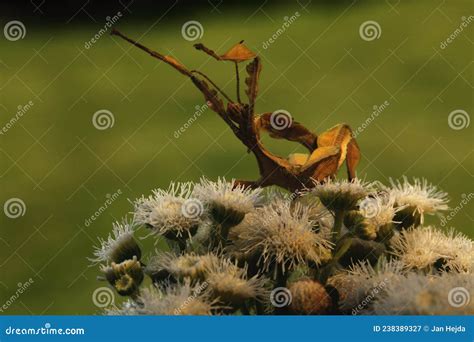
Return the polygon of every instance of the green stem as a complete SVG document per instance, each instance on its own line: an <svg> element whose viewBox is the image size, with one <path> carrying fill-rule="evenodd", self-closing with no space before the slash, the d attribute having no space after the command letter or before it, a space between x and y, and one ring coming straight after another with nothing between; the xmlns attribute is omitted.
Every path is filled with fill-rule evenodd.
<svg viewBox="0 0 474 342"><path fill-rule="evenodd" d="M237 89L237 99L238 103L243 103L241 102L240 93L240 80L239 73L238 62L235 62L236 79Z"/></svg>
<svg viewBox="0 0 474 342"><path fill-rule="evenodd" d="M227 225L224 223L215 223L215 229L216 235L215 233L214 237L211 242L211 249L219 248L219 246L222 248L226 247L228 236L231 226Z"/></svg>

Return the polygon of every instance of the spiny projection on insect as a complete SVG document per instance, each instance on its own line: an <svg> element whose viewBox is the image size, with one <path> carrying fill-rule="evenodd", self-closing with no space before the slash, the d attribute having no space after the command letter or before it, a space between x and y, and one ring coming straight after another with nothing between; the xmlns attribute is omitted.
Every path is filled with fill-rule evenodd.
<svg viewBox="0 0 474 342"><path fill-rule="evenodd" d="M255 104L259 88L259 80L262 68L261 59L244 45L243 41L239 42L224 54L220 55L202 44L195 44L194 47L219 61L228 61L234 63L236 72L236 101L233 100L206 75L198 70L189 70L173 57L161 54L152 50L114 29L111 34L120 37L154 57L168 64L183 75L187 76L200 91L211 109L219 115L232 130L234 134L256 157L259 169L260 177L257 181L240 181L236 183L252 188L276 185L293 192L314 186L314 181L321 182L328 178L334 178L341 165L346 162L349 180L355 179L355 170L360 158L360 150L350 128L347 124L339 124L317 136L302 124L292 120L291 116L283 111L267 112L259 115L255 114ZM272 138L296 142L308 149L309 154L293 154L286 158L275 155L264 147L261 140L261 131L267 131ZM239 63L245 62L251 60L246 67L247 76L245 80L248 103L243 102L240 95ZM226 106L221 96L228 102Z"/></svg>

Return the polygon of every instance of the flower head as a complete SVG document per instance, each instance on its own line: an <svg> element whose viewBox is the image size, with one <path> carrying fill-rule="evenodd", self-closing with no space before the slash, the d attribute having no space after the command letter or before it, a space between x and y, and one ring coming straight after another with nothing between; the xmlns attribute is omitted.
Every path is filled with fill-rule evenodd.
<svg viewBox="0 0 474 342"><path fill-rule="evenodd" d="M474 315L474 301L470 299L470 294L474 293L474 277L470 274L444 273L440 276L430 276L414 273L410 273L407 276L401 277L394 281L388 283L383 296L377 297L373 305L373 313L380 315Z"/></svg>
<svg viewBox="0 0 474 342"><path fill-rule="evenodd" d="M396 221L400 221L400 227L407 228L414 225L424 224L424 214L433 214L448 209L448 202L447 193L441 191L435 186L428 183L426 179L414 179L412 184L408 181L407 177L403 177L403 182L391 180L392 188L385 188L393 199L397 207L406 207L396 215Z"/></svg>
<svg viewBox="0 0 474 342"><path fill-rule="evenodd" d="M106 312L109 315L202 315L211 315L216 306L216 302L210 300L208 296L204 293L205 286L201 284L191 285L189 281L172 285L168 285L161 288L150 287L143 290L140 295L136 303L126 302L122 308L110 310Z"/></svg>
<svg viewBox="0 0 474 342"><path fill-rule="evenodd" d="M392 197L377 194L363 199L359 202L359 211L349 211L345 216L344 223L349 230L353 231L363 238L371 240L386 241L392 237L393 233L393 228L394 218L397 212L403 208L396 207L394 200Z"/></svg>
<svg viewBox="0 0 474 342"><path fill-rule="evenodd" d="M266 279L258 276L247 277L247 267L241 268L228 259L222 258L218 258L213 260L212 264L208 271L205 283L209 284L208 289L212 295L225 304L231 305L235 308L239 307L246 299L254 299L261 300L266 297L267 290L265 290Z"/></svg>
<svg viewBox="0 0 474 342"><path fill-rule="evenodd" d="M328 283L336 288L339 294L339 308L345 312L352 310L353 313L366 312L371 310L370 306L371 302L364 305L364 300L371 299L380 295L385 290L386 284L403 275L403 267L400 262L391 260L381 259L377 266L373 266L368 262L364 261L354 264L347 270L338 273L329 279Z"/></svg>
<svg viewBox="0 0 474 342"><path fill-rule="evenodd" d="M120 295L127 296L136 293L144 278L144 274L140 263L135 256L132 260L126 260L120 263L112 262L110 266L102 266L102 271L105 275L105 277L110 284L115 288Z"/></svg>
<svg viewBox="0 0 474 342"><path fill-rule="evenodd" d="M137 223L146 225L152 229L156 234L164 236L171 239L177 240L192 236L196 233L197 229L204 219L204 212L202 203L197 199L191 197L192 191L192 183L171 183L170 187L166 190L158 189L153 191L153 195L146 198L143 197L135 201L135 213L134 218Z"/></svg>
<svg viewBox="0 0 474 342"><path fill-rule="evenodd" d="M182 280L186 278L193 280L198 280L203 281L207 276L208 272L219 258L215 255L210 253L203 255L199 255L192 253L178 255L171 253L163 253L151 259L147 266L147 272L156 273L164 270L168 273L174 276L175 279Z"/></svg>
<svg viewBox="0 0 474 342"><path fill-rule="evenodd" d="M323 285L316 281L307 279L303 279L293 283L288 287L291 294L291 301L289 308L292 313L300 315L319 315L328 313L332 305L332 300Z"/></svg>
<svg viewBox="0 0 474 342"><path fill-rule="evenodd" d="M95 247L94 254L95 258L89 259L96 264L102 262L108 263L111 262L120 263L126 260L132 259L135 255L139 261L141 257L141 250L134 238L135 224L124 219L122 222L117 222L113 223L113 228L112 232L107 239L99 239L100 247Z"/></svg>
<svg viewBox="0 0 474 342"><path fill-rule="evenodd" d="M330 257L332 245L323 234L315 231L315 221L312 219L310 209L298 203L294 204L284 201L278 201L269 205L259 208L247 217L239 226L235 227L231 235L233 244L230 249L238 255L248 256L257 255L262 266L265 271L278 264L285 270L293 270L297 265L309 262L320 264Z"/></svg>
<svg viewBox="0 0 474 342"><path fill-rule="evenodd" d="M474 248L473 241L461 233L457 233L453 230L445 232L430 226L409 230L404 230L398 235L394 236L390 242L394 255L397 256L407 269L430 270L434 268L438 268L451 271L466 272L472 272L474 269Z"/></svg>
<svg viewBox="0 0 474 342"><path fill-rule="evenodd" d="M359 179L353 179L352 181L344 180L336 180L328 179L321 183L316 182L314 187L308 191L317 196L326 208L333 211L343 210L344 211L356 209L357 202L373 192L373 184L365 182Z"/></svg>
<svg viewBox="0 0 474 342"><path fill-rule="evenodd" d="M249 189L241 185L237 185L234 180L227 182L224 178L220 178L215 182L202 178L200 183L194 187L193 195L207 205L208 205L213 219L216 223L232 226L236 225L241 222L246 214L254 210L255 206L260 200L260 196L262 189Z"/></svg>

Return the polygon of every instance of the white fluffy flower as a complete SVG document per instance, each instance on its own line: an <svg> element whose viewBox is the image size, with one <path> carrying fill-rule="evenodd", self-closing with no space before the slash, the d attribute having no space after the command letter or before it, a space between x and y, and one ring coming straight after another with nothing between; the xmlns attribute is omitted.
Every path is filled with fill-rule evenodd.
<svg viewBox="0 0 474 342"><path fill-rule="evenodd" d="M340 297L339 304L340 309L344 311L353 310L354 314L362 313L366 313L370 312L373 300L384 292L388 283L393 281L403 274L403 266L400 262L392 260L381 259L378 265L374 267L365 261L352 265L348 270L340 272L328 280L328 283L335 287L338 291Z"/></svg>
<svg viewBox="0 0 474 342"><path fill-rule="evenodd" d="M403 177L403 182L391 180L392 188L385 188L393 199L397 206L405 206L413 208L421 217L421 224L423 224L424 214L434 214L440 211L447 210L448 208L448 197L447 193L441 191L435 186L428 183L426 179L414 179L412 183L408 181L407 177Z"/></svg>
<svg viewBox="0 0 474 342"><path fill-rule="evenodd" d="M212 216L217 223L226 223L230 225L235 225L241 222L241 221L246 214L254 210L255 206L260 202L262 189L259 188L255 189L246 188L241 185L236 185L235 180L228 182L223 178L220 178L215 182L202 178L200 184L196 184L193 195L209 207Z"/></svg>
<svg viewBox="0 0 474 342"><path fill-rule="evenodd" d="M209 284L208 289L213 296L217 298L225 304L231 304L235 307L239 307L246 299L253 299L262 300L266 298L267 292L265 288L266 279L260 276L256 275L252 277L247 277L247 267L241 268L229 259L223 258L217 258L212 260L212 265L208 271L205 282Z"/></svg>
<svg viewBox="0 0 474 342"><path fill-rule="evenodd" d="M99 239L100 246L94 248L94 258L89 259L95 264L103 262L106 263L112 262L119 263L128 259L132 259L135 255L139 260L141 256L141 252L139 247L133 236L136 227L134 223L124 220L121 222L117 222L113 223L113 228L112 232L107 239Z"/></svg>
<svg viewBox="0 0 474 342"><path fill-rule="evenodd" d="M350 181L346 180L336 180L328 179L320 183L315 183L314 188L310 189L309 192L317 196L326 207L331 210L343 210L343 211L355 209L357 202L370 194L374 192L374 184L363 181L359 179L354 179Z"/></svg>
<svg viewBox="0 0 474 342"><path fill-rule="evenodd" d="M244 220L241 224L232 230L231 235L233 245L230 249L238 255L248 256L257 255L262 263L264 270L268 270L276 263L282 266L284 270L291 270L300 264L311 262L318 264L330 257L332 245L323 235L315 231L316 222L313 218L308 207L303 206L299 203L293 204L282 200L257 209Z"/></svg>
<svg viewBox="0 0 474 342"><path fill-rule="evenodd" d="M156 233L173 239L193 236L204 218L204 211L203 204L197 199L191 197L192 193L192 183L171 183L170 187L166 190L158 189L153 191L153 195L147 197L143 197L135 201L135 206L134 219L137 223L147 225Z"/></svg>
<svg viewBox="0 0 474 342"><path fill-rule="evenodd" d="M448 273L444 273L440 276L428 276L414 273L410 273L405 277L400 277L393 281L387 283L387 287L384 295L376 298L373 307L374 313L378 315L474 315L474 301L469 296L474 293L474 275L470 274Z"/></svg>
<svg viewBox="0 0 474 342"><path fill-rule="evenodd" d="M398 207L395 205L395 201L393 197L386 196L382 195L373 195L375 196L367 197L359 203L359 207L361 212L368 221L373 225L378 227L393 223L395 214L404 207Z"/></svg>
<svg viewBox="0 0 474 342"><path fill-rule="evenodd" d="M404 208L396 207L393 198L383 195L377 194L365 198L359 202L359 211L352 211L346 214L344 221L346 227L360 236L366 239L382 241L388 240L392 237L394 229L395 217L396 213Z"/></svg>
<svg viewBox="0 0 474 342"><path fill-rule="evenodd" d="M413 269L426 270L435 267L443 268L447 270L462 272L471 272L474 268L474 248L473 241L461 233L457 233L451 229L447 233L430 226L420 228L402 231L399 235L394 236L390 242L393 252L405 266L408 269Z"/></svg>
<svg viewBox="0 0 474 342"><path fill-rule="evenodd" d="M188 282L181 284L169 285L162 288L158 288L152 287L144 289L136 302L127 301L121 308L117 308L106 310L106 315L211 315L213 310L217 308L215 301L211 301L205 293L206 283L192 285Z"/></svg>
<svg viewBox="0 0 474 342"><path fill-rule="evenodd" d="M153 273L165 270L179 280L183 280L186 278L193 280L204 280L206 277L209 271L217 261L218 257L215 255L210 253L202 255L191 253L181 255L177 255L172 253L161 253L151 259L147 266L147 270Z"/></svg>

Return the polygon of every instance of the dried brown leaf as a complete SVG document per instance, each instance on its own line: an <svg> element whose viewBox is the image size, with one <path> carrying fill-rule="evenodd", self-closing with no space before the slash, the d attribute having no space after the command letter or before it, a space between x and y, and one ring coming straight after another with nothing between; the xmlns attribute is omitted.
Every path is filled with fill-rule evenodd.
<svg viewBox="0 0 474 342"><path fill-rule="evenodd" d="M246 93L249 99L249 103L252 111L253 109L258 92L258 83L260 74L262 67L260 60L257 56L252 62L247 65L246 70L249 76L244 80L247 86Z"/></svg>
<svg viewBox="0 0 474 342"><path fill-rule="evenodd" d="M221 55L220 58L222 60L228 60L236 62L240 62L252 59L256 57L256 54L254 53L247 47L243 44L243 41L241 41L228 50L225 54Z"/></svg>

